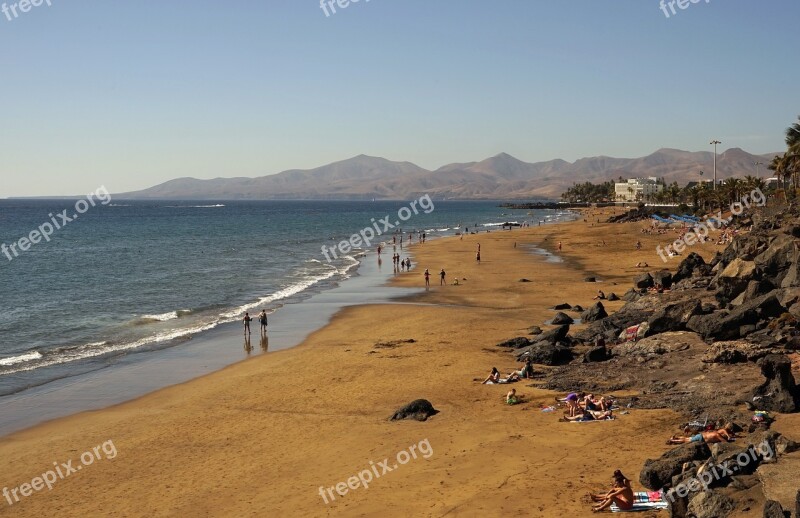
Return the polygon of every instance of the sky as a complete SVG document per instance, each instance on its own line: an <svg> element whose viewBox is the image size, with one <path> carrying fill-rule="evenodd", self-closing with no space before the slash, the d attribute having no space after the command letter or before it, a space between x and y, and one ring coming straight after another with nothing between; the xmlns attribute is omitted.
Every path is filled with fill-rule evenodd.
<svg viewBox="0 0 800 518"><path fill-rule="evenodd" d="M710 140L722 140L719 151L736 146L756 154L784 150L783 131L800 116L800 69L796 65L800 3L796 0L700 0L664 14L657 0L484 0L367 0L321 9L319 0L127 0L47 0L23 13L17 0L6 0L7 13L0 12L0 198L15 196L79 195L104 186L113 193L140 189L180 177L206 178L267 175L294 168L306 169L364 154L411 162L431 170L452 162L478 161L505 151L528 163L559 158L571 161L588 156L639 157L663 147L711 151Z"/></svg>

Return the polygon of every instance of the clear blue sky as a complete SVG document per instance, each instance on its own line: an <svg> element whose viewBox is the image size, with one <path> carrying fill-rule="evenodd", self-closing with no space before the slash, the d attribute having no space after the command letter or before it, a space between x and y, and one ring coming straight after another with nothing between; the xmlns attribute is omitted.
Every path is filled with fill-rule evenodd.
<svg viewBox="0 0 800 518"><path fill-rule="evenodd" d="M177 177L259 176L293 168L310 168L363 153L435 168L454 161L480 160L504 151L528 161L603 155L630 157L646 155L661 147L708 151L711 138L760 154L784 149L782 131L800 115L797 21L800 17L798 0L701 0L667 19L656 0L485 0L363 0L326 17L317 0L136 0L53 0L11 19L0 13L0 196L82 194L104 184L112 193L143 188Z"/></svg>

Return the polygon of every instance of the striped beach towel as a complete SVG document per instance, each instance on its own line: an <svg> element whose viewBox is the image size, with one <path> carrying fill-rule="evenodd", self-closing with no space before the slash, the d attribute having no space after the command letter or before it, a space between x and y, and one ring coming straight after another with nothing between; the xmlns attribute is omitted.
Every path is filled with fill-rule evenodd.
<svg viewBox="0 0 800 518"><path fill-rule="evenodd" d="M668 503L664 500L662 491L656 491L654 492L635 492L633 508L629 510L621 510L616 504L612 504L610 510L613 512L640 512L642 511L668 509Z"/></svg>

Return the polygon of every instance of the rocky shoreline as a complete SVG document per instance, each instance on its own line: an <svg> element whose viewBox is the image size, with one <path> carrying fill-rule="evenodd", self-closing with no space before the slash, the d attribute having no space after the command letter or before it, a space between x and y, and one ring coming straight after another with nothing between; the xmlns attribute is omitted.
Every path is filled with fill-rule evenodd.
<svg viewBox="0 0 800 518"><path fill-rule="evenodd" d="M791 371L800 350L800 209L791 205L764 208L738 220L751 231L737 235L726 249L707 263L699 254L689 253L673 272L665 270L647 272L633 279L633 287L620 297L628 303L609 316L600 300L588 309L566 303L556 306L555 327L543 333L539 328L532 329L533 336L515 338L497 345L509 348L520 362L529 358L536 364L548 366L541 388L609 394L620 391L632 391L636 396L614 398L621 406L632 409L672 409L684 416L684 423L676 423L676 433L684 431L686 423L696 422L717 426L730 423L734 430L747 432L747 436L732 443L690 443L669 449L659 458L645 461L638 480L646 489L666 491L672 517L723 518L734 512L751 509L754 502L764 502L764 517L800 516L800 484L792 478L800 471L800 459L785 456L800 449L800 445L770 429L772 417L753 420L754 416L794 413L800 411L800 389ZM746 465L717 478L717 468L735 459L750 458ZM697 490L680 491L688 484L714 472L714 480ZM578 315L587 326L572 334L571 324ZM613 221L629 221L631 217L618 217ZM653 289L657 284L665 288L662 293Z"/></svg>

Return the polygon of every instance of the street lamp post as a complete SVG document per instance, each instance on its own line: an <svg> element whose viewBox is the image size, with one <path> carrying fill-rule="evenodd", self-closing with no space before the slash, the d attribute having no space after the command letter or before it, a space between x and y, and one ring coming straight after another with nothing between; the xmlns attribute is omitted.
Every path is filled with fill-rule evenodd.
<svg viewBox="0 0 800 518"><path fill-rule="evenodd" d="M764 165L764 163L759 161L757 161L756 163L755 161L756 173L756 178L760 179L758 166L760 165Z"/></svg>
<svg viewBox="0 0 800 518"><path fill-rule="evenodd" d="M721 144L721 141L719 141L715 139L710 142L711 145L714 145L714 166L713 164L714 172L714 179L713 177L714 182L713 189L716 190L717 182L717 168L716 164L717 158L717 144Z"/></svg>

